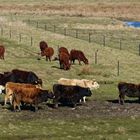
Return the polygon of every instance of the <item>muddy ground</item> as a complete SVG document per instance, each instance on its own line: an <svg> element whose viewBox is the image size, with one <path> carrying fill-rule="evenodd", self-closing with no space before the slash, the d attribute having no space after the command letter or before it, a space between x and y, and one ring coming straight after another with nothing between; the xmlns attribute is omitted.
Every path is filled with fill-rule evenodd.
<svg viewBox="0 0 140 140"><path fill-rule="evenodd" d="M58 109L53 108L52 105L53 104L43 103L39 105L39 110L35 112L34 113L34 108L29 106L23 107L21 112L13 112L13 111L9 104L7 107L3 106L3 102L2 101L0 106L1 114L10 115L10 117L14 117L14 119L19 118L21 119L19 120L25 119L23 120L27 119L29 120L34 118L35 119L41 119L45 117L46 118L55 119L64 118L62 119L81 118L88 118L93 117L97 118L102 117L100 118L105 118L120 117L118 118L125 117L139 117L140 115L140 105L138 101L139 100L125 100L125 104L123 105L118 104L118 100L99 101L93 100L88 100L86 103L80 104L75 108L71 108L73 107L59 105Z"/></svg>

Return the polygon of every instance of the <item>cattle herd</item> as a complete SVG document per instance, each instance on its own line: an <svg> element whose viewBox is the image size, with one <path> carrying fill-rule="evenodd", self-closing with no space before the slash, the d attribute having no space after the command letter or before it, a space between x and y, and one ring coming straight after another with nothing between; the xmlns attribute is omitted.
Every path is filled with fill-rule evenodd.
<svg viewBox="0 0 140 140"><path fill-rule="evenodd" d="M19 111L21 110L21 106L25 106L27 105L34 106L35 112L38 108L38 104L42 102L46 102L49 98L52 102L54 108L58 108L59 104L69 105L73 107L74 107L79 103L83 102L86 103L85 97L87 96L91 96L92 94L91 90L94 90L99 88L100 87L96 80L95 79L91 80L83 79L73 79L61 78L57 80L59 81L52 86L52 91L47 90L42 88L43 82L34 72L17 69L13 69L13 70L7 72L0 73L0 92L1 94L5 94L4 101L4 105L7 105L8 100L9 101L11 106L12 106L14 111ZM71 49L70 54L67 49L61 46L58 50L58 56L54 59L59 61L60 67L62 69L66 70L70 69L70 65L77 59L79 62L80 65L82 60L85 64L88 64L88 60L85 56L83 52L79 50L72 50ZM124 104L124 100L125 96L132 97L138 97L140 101L140 84L134 84L130 83L120 82L118 85L119 94L119 98L118 102L121 104ZM45 41L41 41L40 44L41 55L46 56L46 60L52 61L51 60L51 58L54 53L54 52L53 48L49 47ZM5 50L3 46L0 46L0 53L4 53L3 54L1 58L4 59L4 54Z"/></svg>
<svg viewBox="0 0 140 140"><path fill-rule="evenodd" d="M69 52L71 53L69 53L68 49L64 47L60 47L59 49L58 47L58 56L57 56L52 60L58 60L60 65L60 69L69 70L72 63L73 65L76 59L77 61L78 59L79 65L81 65L81 61L86 64L88 64L88 60L85 56L85 55L81 50L77 50L73 49ZM52 47L48 47L48 45L45 41L41 41L39 44L41 53L41 56L46 56L46 61L48 61L48 58L50 62L54 53L54 49Z"/></svg>

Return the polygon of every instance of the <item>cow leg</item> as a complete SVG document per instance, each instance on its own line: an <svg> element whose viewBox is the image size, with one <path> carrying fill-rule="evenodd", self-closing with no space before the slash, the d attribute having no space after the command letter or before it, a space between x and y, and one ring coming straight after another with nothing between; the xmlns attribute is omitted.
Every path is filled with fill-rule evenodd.
<svg viewBox="0 0 140 140"><path fill-rule="evenodd" d="M48 57L46 55L46 61L48 61Z"/></svg>
<svg viewBox="0 0 140 140"><path fill-rule="evenodd" d="M86 103L86 96L83 97L83 102Z"/></svg>
<svg viewBox="0 0 140 140"><path fill-rule="evenodd" d="M119 97L119 104L123 104L122 105L124 104L124 100L125 96L122 94L120 94Z"/></svg>
<svg viewBox="0 0 140 140"><path fill-rule="evenodd" d="M4 105L7 105L7 102L8 98L6 94L5 96L5 100L4 98L5 102Z"/></svg>
<svg viewBox="0 0 140 140"><path fill-rule="evenodd" d="M55 99L53 100L54 108L58 108L58 100L60 99Z"/></svg>
<svg viewBox="0 0 140 140"><path fill-rule="evenodd" d="M49 61L51 62L51 57L49 57Z"/></svg>
<svg viewBox="0 0 140 140"><path fill-rule="evenodd" d="M35 105L35 112L38 111L38 105Z"/></svg>
<svg viewBox="0 0 140 140"><path fill-rule="evenodd" d="M81 62L78 58L79 64L80 66L81 64Z"/></svg>

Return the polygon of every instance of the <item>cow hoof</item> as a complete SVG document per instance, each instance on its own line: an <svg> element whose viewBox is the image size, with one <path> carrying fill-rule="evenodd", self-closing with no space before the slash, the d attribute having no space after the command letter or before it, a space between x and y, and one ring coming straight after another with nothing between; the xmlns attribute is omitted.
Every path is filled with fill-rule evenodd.
<svg viewBox="0 0 140 140"><path fill-rule="evenodd" d="M75 107L71 109L73 110L77 109L75 108Z"/></svg>

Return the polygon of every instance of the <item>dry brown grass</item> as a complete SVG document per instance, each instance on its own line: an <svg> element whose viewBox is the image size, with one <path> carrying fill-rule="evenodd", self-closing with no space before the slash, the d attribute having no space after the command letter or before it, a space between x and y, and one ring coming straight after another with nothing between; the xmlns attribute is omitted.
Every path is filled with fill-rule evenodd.
<svg viewBox="0 0 140 140"><path fill-rule="evenodd" d="M29 14L48 15L58 15L75 16L84 16L111 17L115 18L132 19L140 19L140 15L137 13L140 13L140 4L138 3L125 2L123 3L120 2L116 3L88 3L88 2L83 4L82 1L81 3L75 4L74 3L70 4L58 4L54 5L48 4L30 4L26 5L22 4L12 4L0 5L1 14L2 13L8 13L10 12L16 14Z"/></svg>

